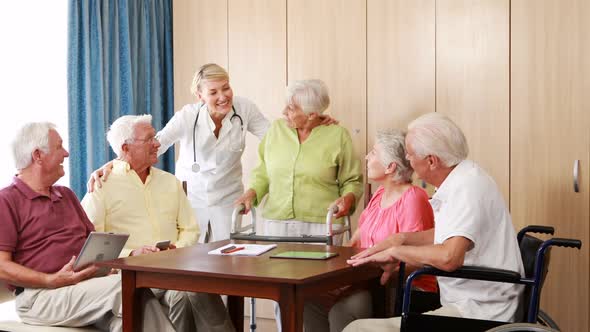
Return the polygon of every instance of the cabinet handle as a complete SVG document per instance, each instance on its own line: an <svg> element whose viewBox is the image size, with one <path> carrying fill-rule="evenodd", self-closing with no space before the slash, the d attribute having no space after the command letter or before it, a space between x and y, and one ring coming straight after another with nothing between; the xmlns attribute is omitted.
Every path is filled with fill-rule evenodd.
<svg viewBox="0 0 590 332"><path fill-rule="evenodd" d="M579 168L580 160L576 160L574 161L573 172L573 184L574 192L578 193L579 191Z"/></svg>

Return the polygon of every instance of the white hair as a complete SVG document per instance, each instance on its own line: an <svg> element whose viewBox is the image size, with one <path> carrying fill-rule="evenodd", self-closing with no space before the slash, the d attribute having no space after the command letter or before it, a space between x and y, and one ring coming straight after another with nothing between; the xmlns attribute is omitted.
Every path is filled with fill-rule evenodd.
<svg viewBox="0 0 590 332"><path fill-rule="evenodd" d="M113 122L108 131L106 135L109 143L111 147L118 157L122 157L122 146L129 140L133 138L135 126L138 124L143 123L151 124L152 116L148 114L144 115L128 115L122 116Z"/></svg>
<svg viewBox="0 0 590 332"><path fill-rule="evenodd" d="M456 165L467 158L469 151L466 139L460 128L449 118L439 113L430 113L417 118L408 125L409 134L415 154L419 157L423 158L429 155L435 155L440 158L445 166L451 167Z"/></svg>
<svg viewBox="0 0 590 332"><path fill-rule="evenodd" d="M49 130L55 130L56 126L55 124L48 122L32 122L24 125L19 129L11 143L12 154L15 166L17 170L22 170L29 166L32 162L32 153L38 149L45 153L49 152Z"/></svg>
<svg viewBox="0 0 590 332"><path fill-rule="evenodd" d="M298 80L290 83L286 89L286 104L297 104L305 114L316 113L322 114L328 107L330 103L330 101L328 90L326 85L323 81L316 79L309 80Z"/></svg>
<svg viewBox="0 0 590 332"><path fill-rule="evenodd" d="M383 165L387 167L392 163L396 163L396 171L393 176L393 181L405 183L411 182L411 177L413 173L413 169L408 160L404 157L406 156L405 139L406 134L403 131L394 129L379 130L376 135L376 142L382 148L379 157Z"/></svg>

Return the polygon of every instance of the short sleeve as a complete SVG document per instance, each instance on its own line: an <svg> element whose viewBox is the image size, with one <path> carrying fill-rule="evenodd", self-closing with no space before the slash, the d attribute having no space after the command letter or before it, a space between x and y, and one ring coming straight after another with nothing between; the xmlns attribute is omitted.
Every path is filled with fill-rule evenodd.
<svg viewBox="0 0 590 332"><path fill-rule="evenodd" d="M441 243L452 237L461 236L466 238L473 242L474 246L477 242L477 238L481 231L482 224L481 220L485 220L485 208L481 205L482 200L478 193L470 189L468 185L463 187L453 192L453 198L442 203L441 208L437 222L438 235L436 240Z"/></svg>
<svg viewBox="0 0 590 332"><path fill-rule="evenodd" d="M17 208L4 191L0 196L0 251L13 252L15 250L18 238L18 229L19 217L17 213Z"/></svg>
<svg viewBox="0 0 590 332"><path fill-rule="evenodd" d="M420 188L416 187L411 187L403 197L403 205L401 222L399 225L399 232L417 232L427 230L434 227L434 217L431 205L430 204L426 192Z"/></svg>

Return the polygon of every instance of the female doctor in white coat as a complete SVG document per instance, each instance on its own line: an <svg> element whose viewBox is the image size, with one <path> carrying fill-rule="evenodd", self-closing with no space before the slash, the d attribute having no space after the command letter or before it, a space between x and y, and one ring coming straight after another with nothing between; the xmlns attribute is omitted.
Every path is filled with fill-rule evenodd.
<svg viewBox="0 0 590 332"><path fill-rule="evenodd" d="M229 81L229 76L225 69L215 64L205 64L197 71L193 79L191 91L198 99L199 103L184 105L156 136L161 145L158 155L163 153L176 142L180 142L180 149L176 167L176 176L182 181L187 181L187 195L193 209L201 231L199 242L204 242L209 223L211 228L210 242L229 238L231 226L231 216L234 206L234 202L243 192L241 158L245 145L245 136L247 131L262 139L269 126L269 122L261 113L256 105L249 100L241 97L234 97ZM89 191L92 191L93 184L104 172L103 181L106 181L113 163L109 163L100 170L93 173L89 182ZM99 187L102 182L96 181Z"/></svg>
<svg viewBox="0 0 590 332"><path fill-rule="evenodd" d="M194 76L191 88L192 93L198 97L199 103L186 105L177 113L157 135L161 146L158 153L162 154L176 142L180 142L180 150L176 167L176 176L182 181L187 181L187 194L201 230L199 242L203 242L209 223L211 228L210 241L216 241L230 238L231 216L235 200L243 193L241 157L245 146L246 130L261 139L269 127L269 122L261 113L256 105L248 99L233 96L228 74L223 68L215 64L206 64L200 68Z"/></svg>

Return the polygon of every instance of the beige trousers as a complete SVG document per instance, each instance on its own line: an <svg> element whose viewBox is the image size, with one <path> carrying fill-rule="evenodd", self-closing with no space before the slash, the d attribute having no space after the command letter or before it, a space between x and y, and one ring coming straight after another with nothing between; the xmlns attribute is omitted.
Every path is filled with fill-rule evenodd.
<svg viewBox="0 0 590 332"><path fill-rule="evenodd" d="M173 290L151 289L155 296L164 307L169 318L173 324L177 332L207 331L212 332L230 332L235 330L225 306L220 296L216 294L186 292Z"/></svg>
<svg viewBox="0 0 590 332"><path fill-rule="evenodd" d="M365 319L357 320L348 325L343 331L346 332L399 332L401 328L401 317L393 317L395 318L383 319ZM459 312L454 306L444 306L436 310L423 313L424 314L455 317L461 317Z"/></svg>
<svg viewBox="0 0 590 332"><path fill-rule="evenodd" d="M350 323L356 320L372 317L372 299L369 291L361 290L341 299L327 312L325 308L321 305L310 301L306 301L304 309L304 327L306 332L322 332L326 331L335 332L340 332Z"/></svg>
<svg viewBox="0 0 590 332"><path fill-rule="evenodd" d="M23 322L34 325L78 327L92 325L104 331L122 331L121 279L120 275L112 275L104 277L88 279L75 285L52 289L39 289L27 288L16 297L16 309ZM143 331L176 331L166 315L161 305L149 289L140 289L143 318Z"/></svg>

